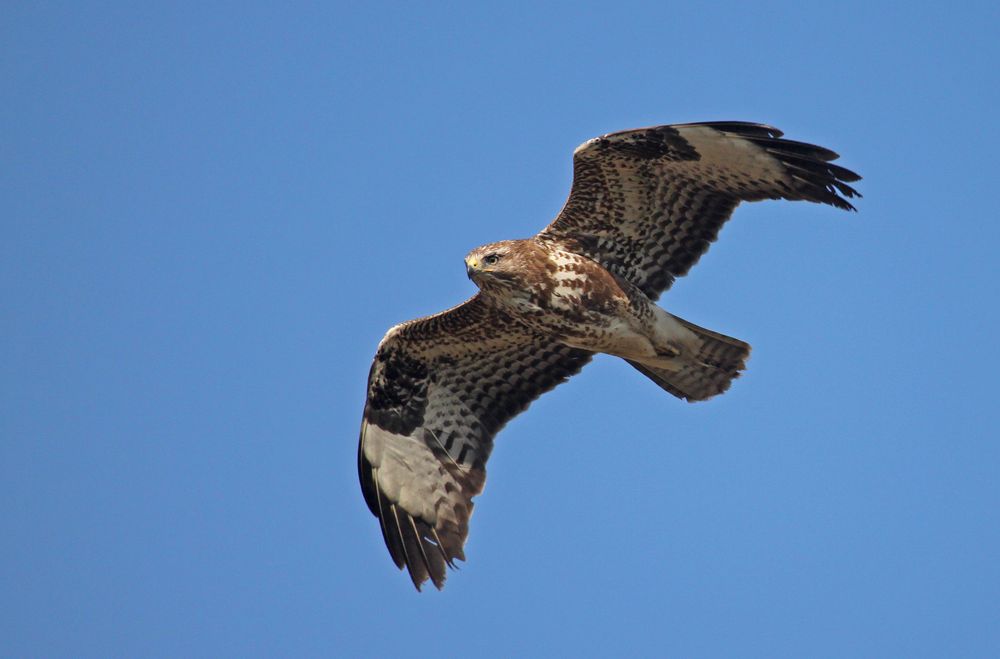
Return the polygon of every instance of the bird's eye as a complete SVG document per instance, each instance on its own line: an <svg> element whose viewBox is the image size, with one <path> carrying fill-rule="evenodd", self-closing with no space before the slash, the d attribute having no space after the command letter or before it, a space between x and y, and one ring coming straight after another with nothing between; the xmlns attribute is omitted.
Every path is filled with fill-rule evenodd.
<svg viewBox="0 0 1000 659"><path fill-rule="evenodd" d="M493 254L489 254L483 258L484 265L488 266L492 266L497 264L500 259L499 255Z"/></svg>

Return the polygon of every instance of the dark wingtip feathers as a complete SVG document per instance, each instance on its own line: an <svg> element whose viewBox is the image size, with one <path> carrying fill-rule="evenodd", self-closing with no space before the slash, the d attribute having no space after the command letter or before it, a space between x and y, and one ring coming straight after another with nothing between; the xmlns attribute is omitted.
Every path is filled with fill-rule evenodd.
<svg viewBox="0 0 1000 659"><path fill-rule="evenodd" d="M378 469L371 464L364 454L363 441L359 443L358 464L359 479L366 503L374 516L378 519L385 544L394 563L400 570L407 569L416 589L421 592L423 583L430 579L438 590L443 588L446 578L446 566L455 569L455 564L445 551L445 546L435 528L422 520L413 517L388 500L378 484ZM460 548L455 555L463 559ZM362 425L362 438L366 428Z"/></svg>
<svg viewBox="0 0 1000 659"><path fill-rule="evenodd" d="M421 555L423 551L416 534L409 524L408 516L405 512L401 514L396 504L390 504L391 518L388 525L395 525L395 530L399 535L402 542L402 547L404 555L404 562L413 583L418 591L422 590L422 585L429 577L428 568Z"/></svg>
<svg viewBox="0 0 1000 659"><path fill-rule="evenodd" d="M414 518L387 499L378 486L378 470L363 460L362 466L367 465L362 481L371 486L372 490L365 489L366 495L371 491L376 508L372 511L379 520L385 544L395 565L401 570L406 569L417 591L421 591L424 583L429 579L439 591L443 588L446 580L447 567L456 568L453 560L448 555L436 529L422 520ZM463 558L459 550L457 558Z"/></svg>
<svg viewBox="0 0 1000 659"><path fill-rule="evenodd" d="M743 135L744 138L762 148L786 167L792 178L802 183L798 190L804 199L829 204L848 211L857 211L847 199L863 197L860 193L848 184L862 179L856 172L830 162L839 158L837 153L829 149L806 143L772 137L766 137L755 135Z"/></svg>
<svg viewBox="0 0 1000 659"><path fill-rule="evenodd" d="M829 204L845 210L857 211L847 199L863 197L860 193L848 184L861 180L861 176L845 167L830 164L840 156L830 149L798 141L782 139L783 132L767 124L733 121L687 124L693 126L704 126L723 132L737 135L761 147L788 167L791 176L802 184L799 190L804 199Z"/></svg>

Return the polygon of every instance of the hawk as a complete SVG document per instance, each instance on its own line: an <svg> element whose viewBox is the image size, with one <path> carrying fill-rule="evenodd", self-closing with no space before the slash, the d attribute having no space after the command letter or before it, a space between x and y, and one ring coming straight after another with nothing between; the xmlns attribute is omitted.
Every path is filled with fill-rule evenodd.
<svg viewBox="0 0 1000 659"><path fill-rule="evenodd" d="M495 242L472 250L464 259L468 274L480 292L453 309L391 327L378 346L369 376L358 454L359 480L368 508L379 520L384 541L397 568L406 568L418 591L429 578L439 590L445 584L446 568L465 558L463 549L475 497L483 491L486 465L496 433L535 399L577 373L597 352L621 357L665 391L683 400L700 401L724 392L744 368L751 348L745 342L698 326L662 310L654 300L698 261L740 202L770 199L805 200L854 211L848 199L861 195L847 183L861 179L856 173L830 162L839 156L828 149L782 138L782 132L767 125L742 122L715 122L661 126L612 133L587 141L573 152L574 177L568 200L554 221L532 238Z"/></svg>

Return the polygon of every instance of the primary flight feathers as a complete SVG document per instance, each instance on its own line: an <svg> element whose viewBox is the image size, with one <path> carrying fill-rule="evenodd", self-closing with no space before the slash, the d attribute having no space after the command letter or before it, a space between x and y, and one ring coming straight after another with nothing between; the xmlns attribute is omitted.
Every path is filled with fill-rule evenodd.
<svg viewBox="0 0 1000 659"><path fill-rule="evenodd" d="M475 497L483 490L486 464L496 432L540 395L577 373L597 351L621 357L667 392L690 401L703 400L726 390L744 367L751 347L741 341L703 328L665 312L653 302L696 263L740 202L768 199L806 200L854 210L848 199L860 196L849 184L861 178L853 172L830 162L839 156L826 148L783 139L777 128L746 122L716 122L662 126L613 133L587 141L574 151L574 179L568 200L555 220L532 239L496 242L477 248L466 257L467 271L481 292L451 310L391 327L378 347L370 373L358 454L359 477L367 505L379 521L387 549L399 569L407 568L417 589L428 579L441 589L449 566L465 558L463 549Z"/></svg>

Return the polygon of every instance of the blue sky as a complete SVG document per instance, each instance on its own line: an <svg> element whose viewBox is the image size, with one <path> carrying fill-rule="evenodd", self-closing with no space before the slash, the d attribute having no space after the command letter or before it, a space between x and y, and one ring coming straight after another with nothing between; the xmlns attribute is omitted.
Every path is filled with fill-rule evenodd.
<svg viewBox="0 0 1000 659"><path fill-rule="evenodd" d="M7 656L384 656L983 657L1000 655L1000 415L996 399L998 291L996 195L998 11L994 2L897 7L895 3L559 4L413 6L367 3L74 4L9 2L0 25L0 223L0 654ZM461 257L476 244L533 234L556 215L570 186L572 148L601 133L644 125L722 119L762 121L843 154L840 163L864 175L857 215L800 203L743 205L708 255L660 301L674 313L754 344L749 370L726 395L695 406L676 401L613 358L601 358L511 423L499 437L467 547L469 560L441 593L418 593L392 565L356 483L356 441L370 359L389 325L451 306L473 293Z"/></svg>

